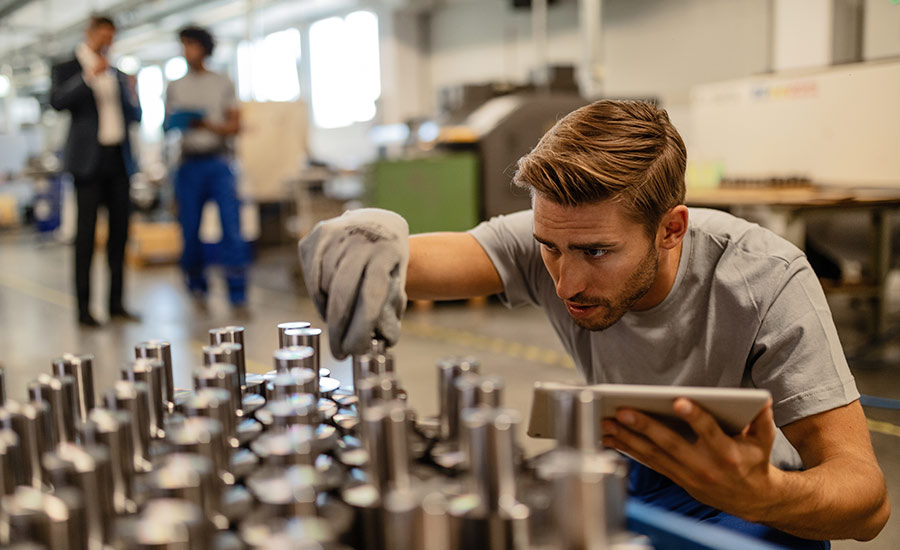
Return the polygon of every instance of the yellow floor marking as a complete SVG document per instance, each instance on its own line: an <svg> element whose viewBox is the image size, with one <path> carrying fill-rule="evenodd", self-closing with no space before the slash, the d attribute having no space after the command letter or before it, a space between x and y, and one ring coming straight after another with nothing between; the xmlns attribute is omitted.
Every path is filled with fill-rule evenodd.
<svg viewBox="0 0 900 550"><path fill-rule="evenodd" d="M425 323L410 321L404 321L402 327L403 332L424 338L454 345L459 345L500 354L557 367L561 367L574 369L575 365L571 357L564 353L531 345L525 345L519 342L511 341L463 330L444 328Z"/></svg>
<svg viewBox="0 0 900 550"><path fill-rule="evenodd" d="M4 286L15 291L61 307L67 309L74 309L74 297L67 293L63 292L35 283L31 280L7 273L0 273L0 285Z"/></svg>

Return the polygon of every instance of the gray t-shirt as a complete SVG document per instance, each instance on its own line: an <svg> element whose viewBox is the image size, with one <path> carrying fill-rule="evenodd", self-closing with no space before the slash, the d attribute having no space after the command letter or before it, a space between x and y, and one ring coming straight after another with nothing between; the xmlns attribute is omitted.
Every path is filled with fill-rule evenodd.
<svg viewBox="0 0 900 550"><path fill-rule="evenodd" d="M803 252L772 232L723 212L691 208L679 266L673 287L663 302L648 310L627 312L617 323L603 331L588 331L577 326L571 319L543 263L538 243L533 239L533 219L531 210L494 218L470 230L495 265L505 287L501 298L510 308L528 304L542 307L587 383L614 383L763 388L772 392L775 423L779 426L847 404L859 397L821 287ZM798 456L783 448L773 449L773 463L796 463ZM787 443L781 435L775 447Z"/></svg>
<svg viewBox="0 0 900 550"><path fill-rule="evenodd" d="M190 70L184 77L169 84L166 93L166 112L170 114L180 111L200 111L204 113L204 118L214 124L226 123L228 111L237 106L234 85L228 77L209 71L196 72ZM182 132L181 149L183 154L203 154L228 151L230 142L224 137L205 129L187 129Z"/></svg>

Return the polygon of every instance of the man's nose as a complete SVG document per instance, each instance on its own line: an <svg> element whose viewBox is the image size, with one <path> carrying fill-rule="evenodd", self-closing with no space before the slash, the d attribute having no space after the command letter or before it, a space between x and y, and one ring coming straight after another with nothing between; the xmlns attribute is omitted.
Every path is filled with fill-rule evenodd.
<svg viewBox="0 0 900 550"><path fill-rule="evenodd" d="M561 258L558 267L558 276L556 284L556 293L560 299L567 300L583 292L586 286L586 280L585 275L581 269L571 259Z"/></svg>

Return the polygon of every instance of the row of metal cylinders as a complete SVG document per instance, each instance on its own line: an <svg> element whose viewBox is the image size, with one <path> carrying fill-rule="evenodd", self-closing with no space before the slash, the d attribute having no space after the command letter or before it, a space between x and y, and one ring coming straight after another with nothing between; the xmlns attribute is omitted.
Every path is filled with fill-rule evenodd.
<svg viewBox="0 0 900 550"><path fill-rule="evenodd" d="M394 373L393 358L376 339L370 351L353 359L353 393L345 390L319 366L319 330L301 322L279 325L273 372L262 375L246 374L242 326L210 330L210 345L203 348L204 366L192 370L194 391L174 389L170 345L157 340L136 345L136 359L104 396L105 408L93 408L92 357L65 355L52 362L56 376L42 376L29 386L30 403L5 402L1 368L0 374L0 488L5 496L0 507L0 544L5 524L52 548L266 548L295 548L298 540L317 540L325 548L340 548L333 533L348 529L357 550L392 548L540 548L542 542L528 531L529 516L549 513L524 506L517 492L517 472L522 470L514 436L519 413L501 407L502 380L479 375L480 364L472 358L449 359L438 363L438 416L432 419L415 418ZM556 430L563 435L559 452L541 463L540 474L554 483L554 501L584 503L583 514L565 514L553 521L569 523L570 533L558 548L600 548L622 529L623 494L621 464L597 451L585 396L560 396L556 418L570 419ZM339 489L342 502L355 511L350 521L323 521L323 491ZM445 476L422 475L416 464L428 458ZM341 471L322 464L323 452L342 459ZM118 529L112 531L110 518L123 516ZM240 541L226 530L239 525ZM68 510L65 521L54 516L55 511ZM445 484L447 474L465 482ZM358 435L365 447L352 444Z"/></svg>

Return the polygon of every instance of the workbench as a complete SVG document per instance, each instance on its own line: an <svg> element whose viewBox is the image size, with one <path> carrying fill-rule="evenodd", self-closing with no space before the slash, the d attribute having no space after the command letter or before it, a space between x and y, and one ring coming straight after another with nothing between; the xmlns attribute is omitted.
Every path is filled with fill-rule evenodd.
<svg viewBox="0 0 900 550"><path fill-rule="evenodd" d="M837 213L861 209L870 212L871 230L869 234L869 248L872 268L871 275L864 284L823 285L828 292L848 292L871 297L874 310L874 321L873 332L876 337L885 331L887 289L885 284L892 260L891 225L892 216L900 206L900 187L844 187L811 185L795 187L712 187L704 188L688 187L686 201L688 206L724 209L740 217L752 218L763 209L774 216L772 224L764 224L803 250L806 236L805 215L811 212L833 211Z"/></svg>

